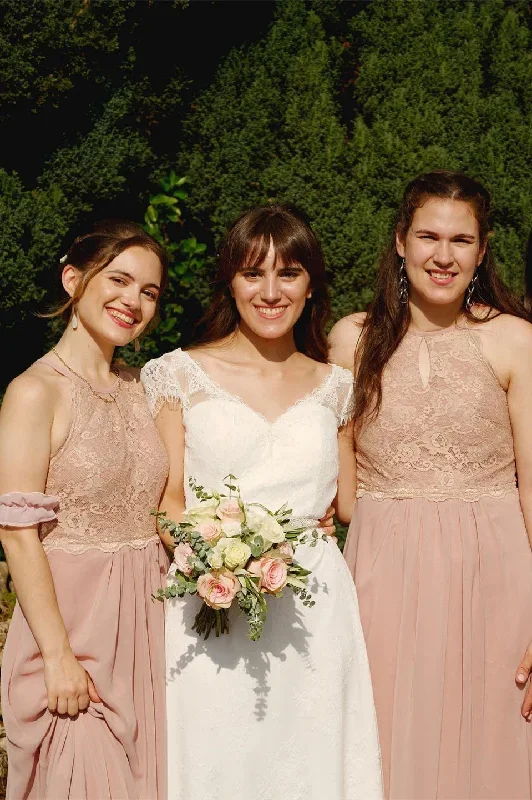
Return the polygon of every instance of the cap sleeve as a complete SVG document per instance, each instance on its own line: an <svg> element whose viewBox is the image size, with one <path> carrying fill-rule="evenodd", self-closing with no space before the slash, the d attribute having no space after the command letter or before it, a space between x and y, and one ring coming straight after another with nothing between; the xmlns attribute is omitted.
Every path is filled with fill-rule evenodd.
<svg viewBox="0 0 532 800"><path fill-rule="evenodd" d="M175 408L184 405L184 394L174 362L174 356L182 352L179 350L156 359L151 360L141 369L141 381L143 385L151 414L155 418L164 406Z"/></svg>
<svg viewBox="0 0 532 800"><path fill-rule="evenodd" d="M352 373L348 370L338 367L339 373L338 379L337 394L338 403L337 406L337 412L338 426L341 427L347 424L354 417L354 381Z"/></svg>

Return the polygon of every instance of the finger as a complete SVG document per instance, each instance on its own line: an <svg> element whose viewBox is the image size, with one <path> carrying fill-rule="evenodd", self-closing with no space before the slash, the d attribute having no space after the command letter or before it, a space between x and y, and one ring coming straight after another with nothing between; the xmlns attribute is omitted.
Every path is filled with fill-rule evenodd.
<svg viewBox="0 0 532 800"><path fill-rule="evenodd" d="M51 713L55 713L57 711L57 707L58 699L56 694L48 694L48 708Z"/></svg>
<svg viewBox="0 0 532 800"><path fill-rule="evenodd" d="M89 696L91 701L97 703L102 702L101 698L96 690L93 682L89 675L87 675L88 681L88 690Z"/></svg>
<svg viewBox="0 0 532 800"><path fill-rule="evenodd" d="M57 713L60 714L66 714L68 710L68 706L67 699L63 697L58 697L57 706Z"/></svg>
<svg viewBox="0 0 532 800"><path fill-rule="evenodd" d="M517 670L516 677L516 682L520 684L524 684L529 677L532 669L532 645L529 645L521 662Z"/></svg>
<svg viewBox="0 0 532 800"><path fill-rule="evenodd" d="M523 702L521 711L522 715L528 722L532 721L532 687L529 686L526 693L525 698Z"/></svg>
<svg viewBox="0 0 532 800"><path fill-rule="evenodd" d="M326 517L324 517L320 522L320 527L324 528L334 526L334 518L330 516Z"/></svg>
<svg viewBox="0 0 532 800"><path fill-rule="evenodd" d="M90 700L89 696L88 691L79 696L78 698L78 702L79 712L84 711L88 708Z"/></svg>
<svg viewBox="0 0 532 800"><path fill-rule="evenodd" d="M70 717L74 717L78 715L79 711L79 706L77 697L69 697L67 703L67 712Z"/></svg>
<svg viewBox="0 0 532 800"><path fill-rule="evenodd" d="M328 536L334 536L336 532L336 528L333 524L329 526L325 527L322 528L322 533Z"/></svg>

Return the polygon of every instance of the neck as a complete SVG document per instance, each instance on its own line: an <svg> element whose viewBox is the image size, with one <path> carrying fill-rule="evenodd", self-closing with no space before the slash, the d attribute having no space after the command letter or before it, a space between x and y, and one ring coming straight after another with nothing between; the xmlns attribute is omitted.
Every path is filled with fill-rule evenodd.
<svg viewBox="0 0 532 800"><path fill-rule="evenodd" d="M111 370L111 365L114 352L114 346L107 342L98 342L79 322L77 330L73 331L69 324L55 348L59 354L69 366L92 383L101 385L109 381Z"/></svg>
<svg viewBox="0 0 532 800"><path fill-rule="evenodd" d="M267 339L259 336L244 324L241 324L237 329L231 340L231 346L239 350L243 356L252 361L261 361L278 363L286 361L298 353L294 340L293 331L291 331L282 337L273 339Z"/></svg>
<svg viewBox="0 0 532 800"><path fill-rule="evenodd" d="M429 331L447 328L455 324L461 313L463 298L462 296L452 303L441 305L437 305L428 303L422 299L412 295L409 302L411 318L411 328L421 331Z"/></svg>

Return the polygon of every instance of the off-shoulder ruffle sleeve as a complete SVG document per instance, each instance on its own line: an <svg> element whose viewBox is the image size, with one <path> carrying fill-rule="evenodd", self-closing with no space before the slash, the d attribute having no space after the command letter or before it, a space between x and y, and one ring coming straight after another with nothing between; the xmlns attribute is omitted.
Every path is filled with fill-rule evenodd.
<svg viewBox="0 0 532 800"><path fill-rule="evenodd" d="M22 528L45 522L51 521L57 518L55 510L59 504L59 499L54 496L44 494L40 492L12 492L0 496L0 526L18 527Z"/></svg>
<svg viewBox="0 0 532 800"><path fill-rule="evenodd" d="M141 381L143 385L151 414L155 418L165 404L175 408L183 402L182 390L171 358L174 354L168 354L159 358L151 360L141 369ZM179 354L182 351L174 351Z"/></svg>
<svg viewBox="0 0 532 800"><path fill-rule="evenodd" d="M342 369L339 379L338 394L339 403L338 410L338 423L339 427L347 424L354 417L354 388L353 377L350 370Z"/></svg>

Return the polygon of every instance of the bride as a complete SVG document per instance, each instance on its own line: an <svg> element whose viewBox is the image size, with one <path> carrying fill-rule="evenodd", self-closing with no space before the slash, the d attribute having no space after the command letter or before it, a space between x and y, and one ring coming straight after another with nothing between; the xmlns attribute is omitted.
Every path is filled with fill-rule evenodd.
<svg viewBox="0 0 532 800"><path fill-rule="evenodd" d="M177 521L186 506L197 503L187 480L192 477L207 490L223 490L225 475L235 475L244 500L276 509L286 502L302 525L313 529L333 499L339 520L349 521L354 499L354 459L350 418L352 411L352 374L327 362L323 325L328 309L324 262L319 243L300 213L280 206L250 210L230 230L220 253L215 292L195 347L188 352L178 349L146 364L141 378L170 458L170 474L160 508ZM297 548L296 560L312 572L310 586L316 605L307 608L291 593L270 600L268 617L260 641L249 641L245 616L232 609L230 634L203 640L191 628L200 603L197 597L175 598L167 606L166 635L169 796L173 800L369 800L382 797L380 760L370 676L353 580L335 543L320 538L316 547L304 543ZM173 545L167 533L162 535L168 547Z"/></svg>

